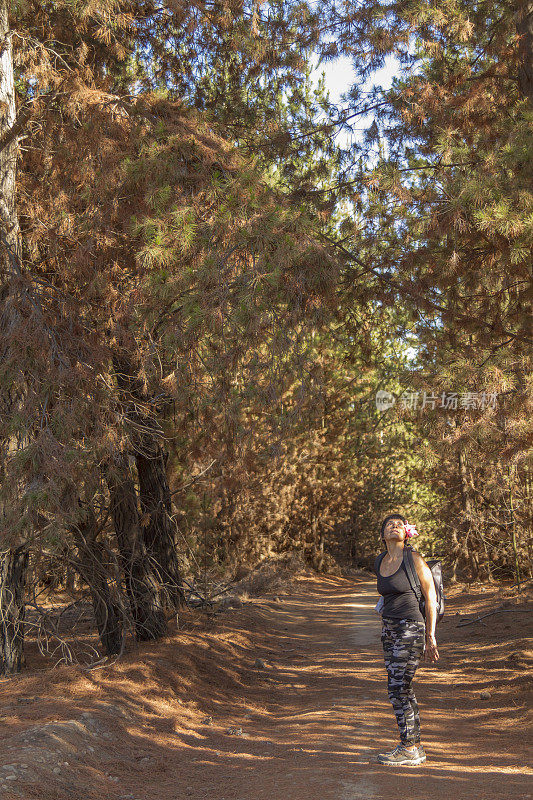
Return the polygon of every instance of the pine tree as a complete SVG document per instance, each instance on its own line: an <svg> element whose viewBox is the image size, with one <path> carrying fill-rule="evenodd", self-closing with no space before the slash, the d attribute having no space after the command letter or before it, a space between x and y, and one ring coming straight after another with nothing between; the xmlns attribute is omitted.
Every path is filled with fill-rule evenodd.
<svg viewBox="0 0 533 800"><path fill-rule="evenodd" d="M455 414L433 415L420 421L423 438L428 442L426 467L442 500L439 513L451 523L456 541L452 555L476 575L482 562L498 561L501 571L515 561L510 546L507 493L523 495L531 459L531 345L533 341L530 292L533 245L531 226L533 141L530 79L532 62L531 3L522 3L516 8L495 3L418 3L392 7L379 2L363 9L348 4L339 36L340 50L354 55L354 67L360 77L350 94L353 101L362 102L361 83L391 53L399 59L404 71L387 92L377 88L369 99L376 105L375 122L350 157L363 159L357 177L362 188L355 206L363 222L346 246L353 260L355 275L366 264L380 302L386 305L403 304L410 312L411 324L419 339L417 367L404 375L416 390L497 393L501 409L461 409ZM506 480L499 497L492 491L501 462L519 466L513 486ZM520 558L527 558L526 543L530 528L524 501L520 523ZM498 542L491 557L487 535L491 523L497 531Z"/></svg>
<svg viewBox="0 0 533 800"><path fill-rule="evenodd" d="M6 534L34 547L50 546L51 540L71 545L78 570L91 589L95 616L103 646L111 653L122 647L122 607L109 589L107 566L114 546L105 517L98 519L96 509L107 506L114 523L124 584L139 637L156 637L166 630L165 614L183 598L175 519L168 482L165 419L168 408L185 417L198 401L209 408L221 403L228 444L234 437L231 373L258 340L271 341L283 361L285 331L304 318L321 322L339 266L337 257L316 240L314 216L291 204L265 182L259 164L245 160L213 129L214 125L163 86L141 62L139 51L160 46L159 10L132 3L103 3L74 9L60 2L49 5L14 4L11 8L18 31L14 60L19 99L18 127L20 163L16 186L21 229L20 261L25 281L19 312L25 331L14 340L11 329L4 329L3 384L19 375L26 385L16 415L1 415L1 437L24 442L12 459L3 458L2 499ZM184 4L169 11L176 26L189 6ZM222 6L216 24L221 26L229 8ZM146 552L149 568L140 569Z"/></svg>

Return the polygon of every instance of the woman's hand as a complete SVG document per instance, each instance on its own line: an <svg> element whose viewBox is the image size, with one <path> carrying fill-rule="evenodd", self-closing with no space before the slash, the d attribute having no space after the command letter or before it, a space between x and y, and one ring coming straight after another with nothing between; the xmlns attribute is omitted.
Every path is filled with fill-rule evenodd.
<svg viewBox="0 0 533 800"><path fill-rule="evenodd" d="M426 636L426 646L424 654L424 659L430 662L436 662L439 658L436 640L434 635L429 632Z"/></svg>

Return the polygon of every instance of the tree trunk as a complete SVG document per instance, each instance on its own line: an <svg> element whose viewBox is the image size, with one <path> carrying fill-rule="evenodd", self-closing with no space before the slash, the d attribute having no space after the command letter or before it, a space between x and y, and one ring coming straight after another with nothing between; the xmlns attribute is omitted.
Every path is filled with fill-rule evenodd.
<svg viewBox="0 0 533 800"><path fill-rule="evenodd" d="M457 570L459 562L460 556L461 547L459 541L456 530L451 526L450 533L450 538L452 554L452 570L451 579L454 583L457 579Z"/></svg>
<svg viewBox="0 0 533 800"><path fill-rule="evenodd" d="M324 567L324 534L322 530L319 535L318 553L317 568L318 572L322 572Z"/></svg>
<svg viewBox="0 0 533 800"><path fill-rule="evenodd" d="M149 400L144 389L142 381L137 377L135 368L128 355L115 353L113 357L113 363L119 388L122 393L134 431L139 431L134 444L134 453L139 481L139 491L143 539L166 601L170 608L178 610L185 598L177 549L176 524L172 517L171 498L166 472L167 455L158 441L158 427L154 418L138 410L140 406L146 407Z"/></svg>
<svg viewBox="0 0 533 800"><path fill-rule="evenodd" d="M24 619L25 615L24 594L25 581L28 559L28 551L22 546L0 553L0 674L12 674L20 672L25 663L23 650L24 638Z"/></svg>
<svg viewBox="0 0 533 800"><path fill-rule="evenodd" d="M533 576L533 484L531 466L525 465L525 502L526 512L525 516L526 520L525 527L525 531L528 560L528 571L530 580Z"/></svg>
<svg viewBox="0 0 533 800"><path fill-rule="evenodd" d="M71 528L78 553L78 569L81 577L88 586L91 592L95 620L102 645L106 654L111 655L121 652L123 643L122 614L118 605L113 599L107 580L105 565L105 550L97 538L98 532L97 520L93 510L89 507L80 522Z"/></svg>
<svg viewBox="0 0 533 800"><path fill-rule="evenodd" d="M520 37L519 46L519 55L520 63L518 73L518 81L520 93L524 98L528 97L530 104L533 104L533 0L522 0L517 5L515 13L516 25L517 32Z"/></svg>
<svg viewBox="0 0 533 800"><path fill-rule="evenodd" d="M312 557L313 565L317 572L322 572L324 561L324 541L323 532L319 530L319 521L318 517L313 515L311 523L312 553Z"/></svg>
<svg viewBox="0 0 533 800"><path fill-rule="evenodd" d="M461 447L458 452L458 459L463 513L465 517L464 525L465 529L464 534L464 538L467 543L467 555L469 560L473 578L479 577L479 559L476 546L476 538L472 530L472 519L474 512L474 504L471 497L467 470L466 455Z"/></svg>
<svg viewBox="0 0 533 800"><path fill-rule="evenodd" d="M5 300L5 283L3 279L6 271L11 272L13 268L13 258L20 257L20 235L16 204L16 168L18 139L16 135L8 144L0 148L0 221L2 240L0 247L0 263L2 267L2 300ZM12 50L12 33L9 28L8 7L6 0L0 0L0 142L9 134L15 122L16 110Z"/></svg>
<svg viewBox="0 0 533 800"><path fill-rule="evenodd" d="M105 464L103 469L110 493L111 511L117 538L126 588L137 637L142 640L156 639L168 633L168 626L157 579L153 572L143 539L138 510L136 490L131 475L127 456L121 452L113 465Z"/></svg>
<svg viewBox="0 0 533 800"><path fill-rule="evenodd" d="M159 567L161 580L168 600L172 608L178 610L181 602L184 602L184 596L181 572L177 549L176 528L172 516L170 491L166 473L166 455L155 437L143 433L141 449L135 455L139 481L141 512L149 518L143 531L146 548Z"/></svg>
<svg viewBox="0 0 533 800"><path fill-rule="evenodd" d="M508 468L509 494L509 521L511 536L511 541L513 550L516 582L519 593L521 590L521 583L519 559L516 537L515 519L514 512L513 483L513 472L510 462Z"/></svg>
<svg viewBox="0 0 533 800"><path fill-rule="evenodd" d="M12 49L12 33L9 28L8 3L4 0L0 0L0 319L0 359L6 356L9 333L13 323L13 310L9 301L11 275L20 269L20 234L16 203L16 168L18 144L18 136L13 136L8 142L16 117L16 109ZM23 648L24 591L28 554L23 545L0 553L0 673L16 673L24 666ZM21 388L13 385L2 392L2 413L5 419L10 419L15 412ZM5 459L10 450L16 450L19 443L14 435L2 442L1 458Z"/></svg>

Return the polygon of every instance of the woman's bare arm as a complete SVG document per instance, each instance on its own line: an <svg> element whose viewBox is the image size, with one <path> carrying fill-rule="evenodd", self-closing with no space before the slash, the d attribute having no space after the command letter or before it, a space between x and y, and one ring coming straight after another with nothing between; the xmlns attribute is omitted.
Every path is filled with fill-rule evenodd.
<svg viewBox="0 0 533 800"><path fill-rule="evenodd" d="M432 574L427 564L421 555L417 552L413 550L413 555L415 566L421 585L421 589L425 599L426 615L426 658L431 661L437 661L439 657L435 636L437 605L435 586Z"/></svg>

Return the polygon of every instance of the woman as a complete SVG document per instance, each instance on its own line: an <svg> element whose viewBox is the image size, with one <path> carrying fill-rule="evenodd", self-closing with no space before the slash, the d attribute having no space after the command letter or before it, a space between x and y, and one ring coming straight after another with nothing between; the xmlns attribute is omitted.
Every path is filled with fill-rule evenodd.
<svg viewBox="0 0 533 800"><path fill-rule="evenodd" d="M400 743L392 752L378 754L378 762L390 765L419 765L427 759L420 741L420 724L418 707L412 685L415 672L423 655L427 661L436 662L439 657L435 636L436 614L436 593L431 571L421 555L412 549L413 559L425 600L426 621L420 610L416 596L411 586L403 560L405 543L411 536L418 535L415 528L401 514L390 514L381 523L381 537L388 551L376 559L377 590L383 596L381 641L383 646L388 679L388 695L393 707L400 733Z"/></svg>

